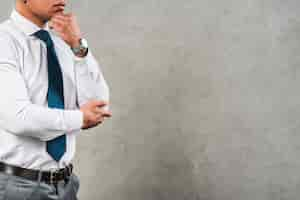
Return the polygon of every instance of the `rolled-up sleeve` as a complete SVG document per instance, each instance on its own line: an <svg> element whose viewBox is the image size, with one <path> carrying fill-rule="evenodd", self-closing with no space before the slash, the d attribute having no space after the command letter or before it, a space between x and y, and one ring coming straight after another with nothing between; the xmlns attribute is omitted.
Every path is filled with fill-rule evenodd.
<svg viewBox="0 0 300 200"><path fill-rule="evenodd" d="M104 77L102 70L102 67L95 58L90 50L88 50L88 54L85 57L81 58L74 55L75 75L76 84L77 88L77 106L79 107L88 101L93 99L100 100L109 101L109 88L107 82ZM110 105L106 105L103 109L108 109Z"/></svg>
<svg viewBox="0 0 300 200"><path fill-rule="evenodd" d="M0 33L0 82L1 80L0 89L1 93L0 104L0 127L13 134L18 135L34 137L44 141L50 140L72 131L80 131L83 123L83 113L79 110L66 110L46 107L31 103L25 81L20 71L18 49L16 41L6 33Z"/></svg>

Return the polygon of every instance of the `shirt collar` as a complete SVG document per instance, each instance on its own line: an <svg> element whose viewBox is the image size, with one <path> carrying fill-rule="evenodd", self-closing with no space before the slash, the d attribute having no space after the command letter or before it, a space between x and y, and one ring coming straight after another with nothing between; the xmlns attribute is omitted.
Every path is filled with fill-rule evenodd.
<svg viewBox="0 0 300 200"><path fill-rule="evenodd" d="M36 32L37 31L43 29L49 31L48 21L43 28L41 28L37 25L33 23L33 22L26 18L22 15L14 8L13 9L11 13L10 17L15 23L21 31L25 33L25 34L29 36Z"/></svg>

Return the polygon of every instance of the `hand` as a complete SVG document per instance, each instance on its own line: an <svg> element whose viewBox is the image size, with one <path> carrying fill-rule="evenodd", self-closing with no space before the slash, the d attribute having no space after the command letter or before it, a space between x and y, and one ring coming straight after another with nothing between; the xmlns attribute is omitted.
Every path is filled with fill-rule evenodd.
<svg viewBox="0 0 300 200"><path fill-rule="evenodd" d="M54 29L61 37L70 47L76 47L80 45L79 41L82 36L76 17L71 13L67 14L60 12L52 17L49 22L49 24L48 22L49 28Z"/></svg>
<svg viewBox="0 0 300 200"><path fill-rule="evenodd" d="M80 109L83 113L84 119L82 129L86 129L91 128L96 126L104 121L104 117L110 117L112 116L111 112L103 108L105 106L108 104L107 102L98 100L93 100L89 101L80 107Z"/></svg>

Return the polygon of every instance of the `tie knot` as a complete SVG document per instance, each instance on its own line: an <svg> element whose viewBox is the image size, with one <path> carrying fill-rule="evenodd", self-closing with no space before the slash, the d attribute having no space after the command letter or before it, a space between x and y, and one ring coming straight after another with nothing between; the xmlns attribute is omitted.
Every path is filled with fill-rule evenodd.
<svg viewBox="0 0 300 200"><path fill-rule="evenodd" d="M35 36L41 40L45 42L48 47L52 46L53 44L52 40L48 31L42 29L38 31L33 34Z"/></svg>

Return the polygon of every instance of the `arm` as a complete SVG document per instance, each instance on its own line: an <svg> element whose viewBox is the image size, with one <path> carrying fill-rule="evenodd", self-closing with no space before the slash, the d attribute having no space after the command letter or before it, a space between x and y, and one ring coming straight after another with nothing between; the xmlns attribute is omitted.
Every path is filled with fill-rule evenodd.
<svg viewBox="0 0 300 200"><path fill-rule="evenodd" d="M105 79L104 80L103 74L96 60L89 49L88 53L85 57L81 57L77 56L72 53L74 57L74 67L75 81L77 96L77 107L79 108L88 101L93 99L100 100L109 101L109 89ZM58 13L52 17L49 23L50 28L54 29L69 47L77 47L82 36L77 20L74 14L70 13ZM104 109L109 109L106 105Z"/></svg>
<svg viewBox="0 0 300 200"><path fill-rule="evenodd" d="M74 60L75 76L77 91L77 106L79 107L85 103L89 100L93 99L109 101L109 88L97 61L96 61L89 48L88 53L85 57L78 57L74 55ZM104 107L108 110L108 105Z"/></svg>
<svg viewBox="0 0 300 200"><path fill-rule="evenodd" d="M1 82L0 87L1 94L0 103L0 127L9 132L16 135L29 136L37 138L43 141L46 141L75 130L80 130L83 122L83 113L79 110L66 110L44 107L39 105L33 104L30 100L24 80L18 68L18 54L16 45L12 39L8 36L0 33L0 78Z"/></svg>

